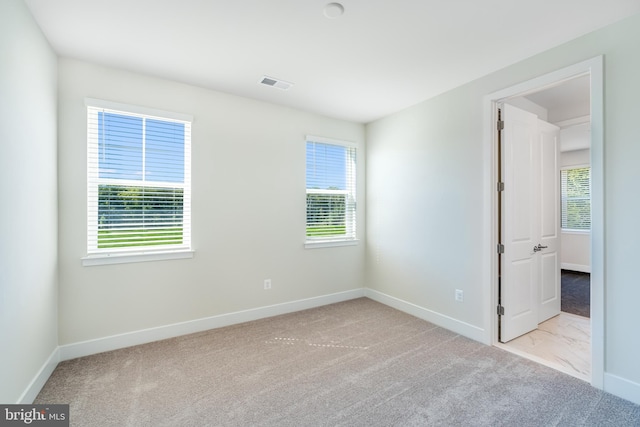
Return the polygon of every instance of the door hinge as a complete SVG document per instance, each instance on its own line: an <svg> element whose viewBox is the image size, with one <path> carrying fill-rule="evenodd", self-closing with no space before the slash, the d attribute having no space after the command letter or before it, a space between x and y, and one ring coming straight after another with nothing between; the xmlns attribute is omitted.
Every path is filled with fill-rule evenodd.
<svg viewBox="0 0 640 427"><path fill-rule="evenodd" d="M497 315L502 316L504 316L504 307L500 305L498 305L497 308Z"/></svg>
<svg viewBox="0 0 640 427"><path fill-rule="evenodd" d="M504 129L504 121L500 120L498 121L497 122L497 130L499 130L499 131Z"/></svg>
<svg viewBox="0 0 640 427"><path fill-rule="evenodd" d="M498 244L497 247L497 253L499 254L503 254L505 250L505 248L503 244Z"/></svg>
<svg viewBox="0 0 640 427"><path fill-rule="evenodd" d="M497 185L497 191L499 192L504 191L505 186L504 183L505 182L498 182Z"/></svg>

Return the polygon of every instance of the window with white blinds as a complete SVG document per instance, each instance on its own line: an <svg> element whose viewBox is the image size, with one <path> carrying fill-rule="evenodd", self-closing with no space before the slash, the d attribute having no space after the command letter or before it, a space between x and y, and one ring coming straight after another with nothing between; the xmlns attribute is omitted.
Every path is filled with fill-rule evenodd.
<svg viewBox="0 0 640 427"><path fill-rule="evenodd" d="M88 157L88 253L104 255L190 249L191 243L191 198L190 183L191 117L97 100L87 100Z"/></svg>
<svg viewBox="0 0 640 427"><path fill-rule="evenodd" d="M591 230L591 198L590 167L581 167L561 170L561 225L562 229L575 230Z"/></svg>
<svg viewBox="0 0 640 427"><path fill-rule="evenodd" d="M314 137L307 137L306 148L306 243L333 241L347 241L356 239L356 146L351 143Z"/></svg>

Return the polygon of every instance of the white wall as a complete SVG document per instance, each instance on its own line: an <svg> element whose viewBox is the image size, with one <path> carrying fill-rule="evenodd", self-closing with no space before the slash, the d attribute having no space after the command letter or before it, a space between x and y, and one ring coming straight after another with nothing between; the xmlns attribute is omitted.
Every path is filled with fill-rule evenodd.
<svg viewBox="0 0 640 427"><path fill-rule="evenodd" d="M561 144L561 151L566 154L568 159L570 158L570 152L584 150L590 148L590 124L587 122L565 127L562 128L560 132ZM587 157L587 161L584 163L589 163L589 157Z"/></svg>
<svg viewBox="0 0 640 427"><path fill-rule="evenodd" d="M514 98L509 98L506 103L516 107L534 114L541 120L548 121L548 110L524 97L516 97Z"/></svg>
<svg viewBox="0 0 640 427"><path fill-rule="evenodd" d="M56 135L56 57L22 1L0 1L0 180L3 188L0 231L0 403L21 403L34 397L23 394L41 369L52 371L50 358L57 347L57 295L58 291L57 250L57 172Z"/></svg>
<svg viewBox="0 0 640 427"><path fill-rule="evenodd" d="M485 210L483 179L490 164L483 163L483 99L486 95L604 53L605 75L605 139L604 143L605 219L605 388L640 403L640 373L637 363L640 358L640 341L632 339L636 334L635 325L640 324L640 288L637 284L637 255L640 251L640 228L636 227L640 198L628 198L640 184L640 172L635 164L640 155L640 129L636 124L640 109L636 94L640 91L640 50L636 47L640 36L640 14L509 67L371 124L367 125L367 251L368 257L367 284L376 291L419 307L436 319L453 325L460 332L473 337L473 328L483 331L490 330L482 313L495 311L495 303L485 307L483 278L489 276L489 267L482 264L484 254L495 249L483 237L483 230L491 225L491 218L482 217ZM455 288L464 290L464 303L454 301Z"/></svg>
<svg viewBox="0 0 640 427"><path fill-rule="evenodd" d="M358 187L359 199L358 236L364 238L364 126L186 85L67 59L59 59L60 306L60 344L64 345L245 310L363 288L365 245L304 250L306 200L305 191L305 135L310 134L360 143ZM192 130L192 232L195 257L191 259L104 266L83 267L80 260L86 253L86 120L85 96L194 115ZM272 278L272 290L263 291L263 281Z"/></svg>
<svg viewBox="0 0 640 427"><path fill-rule="evenodd" d="M577 231L562 231L561 236L561 268L576 271L587 272L591 272L590 232ZM562 167L574 166L577 167L582 167L590 164L590 149L581 149L583 150L566 151L561 153L560 162ZM570 135L572 140L578 140L577 136L581 133L582 139L587 138L587 144L589 136L584 125L580 125L561 130L561 139L566 135ZM584 132L576 132L577 128L581 129Z"/></svg>

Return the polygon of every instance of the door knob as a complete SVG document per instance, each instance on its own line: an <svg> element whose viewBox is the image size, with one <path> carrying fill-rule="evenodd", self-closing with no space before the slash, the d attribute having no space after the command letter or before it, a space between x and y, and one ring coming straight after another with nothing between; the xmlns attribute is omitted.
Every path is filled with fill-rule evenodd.
<svg viewBox="0 0 640 427"><path fill-rule="evenodd" d="M536 252L541 251L543 249L549 247L547 246L543 246L540 244L536 245L538 246L534 246L533 251Z"/></svg>

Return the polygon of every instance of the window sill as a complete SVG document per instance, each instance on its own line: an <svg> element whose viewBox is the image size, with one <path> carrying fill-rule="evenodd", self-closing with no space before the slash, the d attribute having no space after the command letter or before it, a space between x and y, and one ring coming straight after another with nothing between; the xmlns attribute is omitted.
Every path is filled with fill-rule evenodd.
<svg viewBox="0 0 640 427"><path fill-rule="evenodd" d="M589 230L584 230L566 229L562 229L561 232L561 234L565 234L582 235L588 235L592 232Z"/></svg>
<svg viewBox="0 0 640 427"><path fill-rule="evenodd" d="M306 241L304 245L306 249L310 249L331 247L346 246L353 246L358 245L359 241L358 239L351 239L349 240L328 240L310 241Z"/></svg>
<svg viewBox="0 0 640 427"><path fill-rule="evenodd" d="M88 266L107 265L114 264L133 263L168 260L193 258L194 254L194 250L178 250L174 251L142 252L121 253L111 254L93 254L82 258L82 266Z"/></svg>

